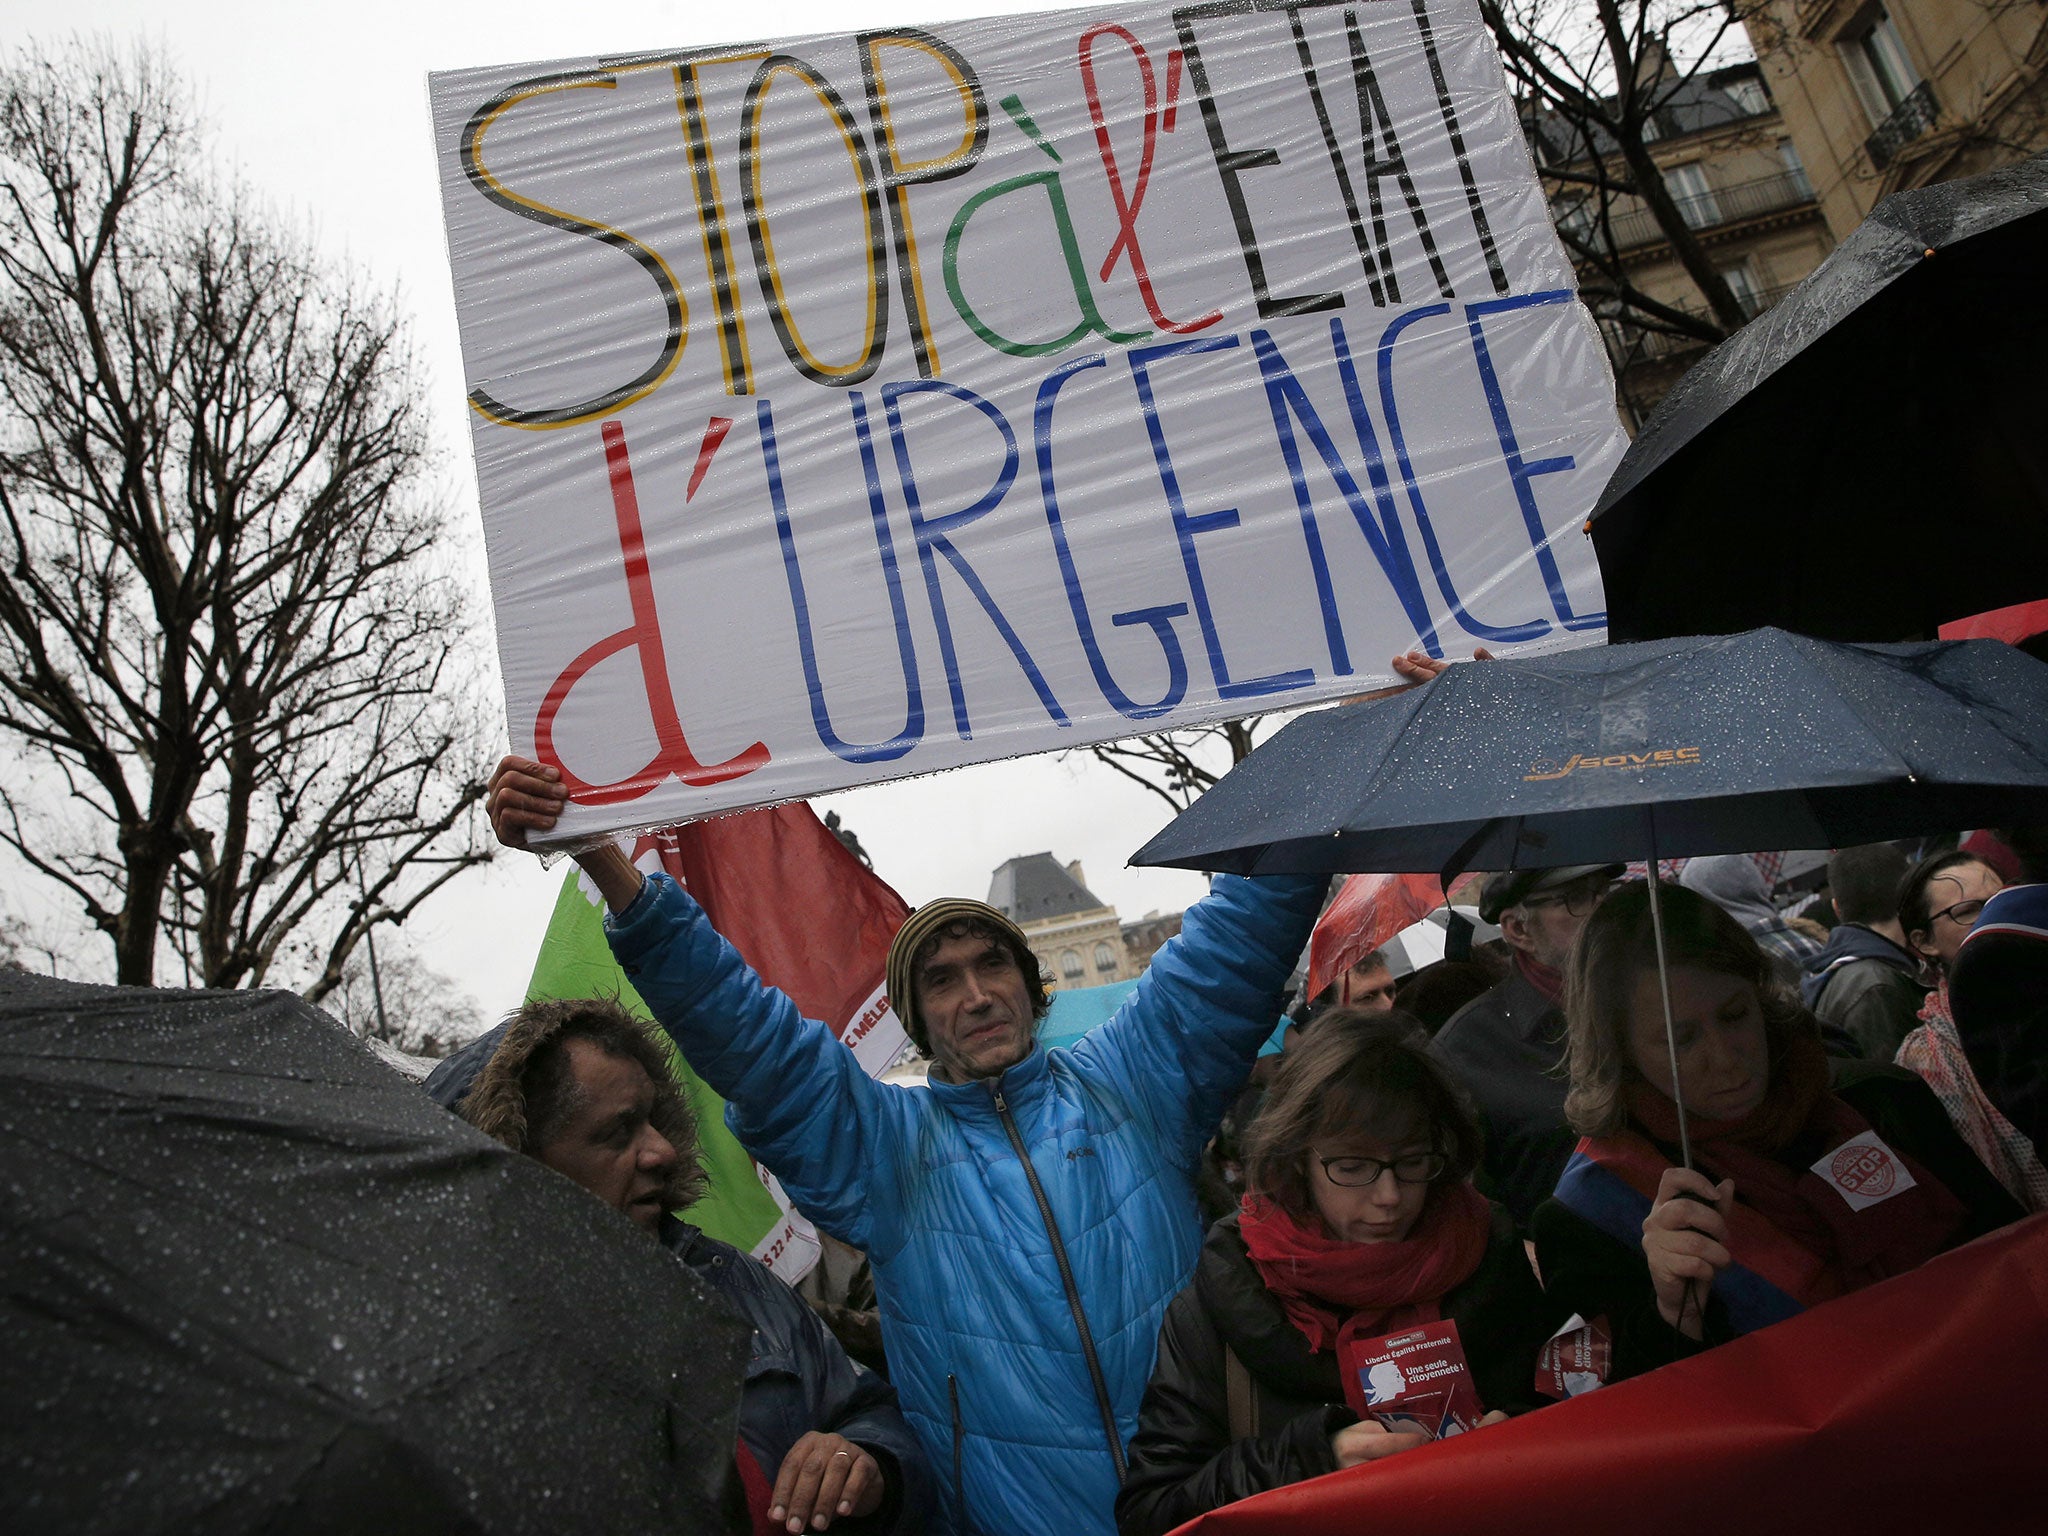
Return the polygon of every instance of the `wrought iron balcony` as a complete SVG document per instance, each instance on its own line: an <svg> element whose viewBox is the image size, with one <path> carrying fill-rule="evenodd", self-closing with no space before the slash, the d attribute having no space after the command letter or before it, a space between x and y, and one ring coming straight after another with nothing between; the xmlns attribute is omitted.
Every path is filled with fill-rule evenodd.
<svg viewBox="0 0 2048 1536"><path fill-rule="evenodd" d="M1766 214L1813 203L1814 191L1804 174L1788 171L1729 186L1713 188L1701 194L1673 198L1682 219L1693 230L1714 228ZM1612 216L1611 225L1617 251L1662 242L1667 236L1648 209L1639 205Z"/></svg>
<svg viewBox="0 0 2048 1536"><path fill-rule="evenodd" d="M1896 105L1864 144L1874 169L1885 170L1901 150L1934 127L1938 119L1939 109L1929 84L1923 81Z"/></svg>
<svg viewBox="0 0 2048 1536"><path fill-rule="evenodd" d="M1658 360L1684 353L1702 352L1712 344L1696 338L1642 329L1609 321L1605 326L1617 368L1624 367L1633 359ZM1797 283L1784 283L1749 292L1738 291L1736 295L1748 318L1752 319L1773 306L1795 287ZM1673 306L1706 319L1711 314L1703 300L1695 299Z"/></svg>

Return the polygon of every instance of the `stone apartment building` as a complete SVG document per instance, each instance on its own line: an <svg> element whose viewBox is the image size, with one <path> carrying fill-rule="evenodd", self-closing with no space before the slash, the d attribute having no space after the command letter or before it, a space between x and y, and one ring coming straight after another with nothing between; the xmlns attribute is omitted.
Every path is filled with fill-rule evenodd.
<svg viewBox="0 0 2048 1536"><path fill-rule="evenodd" d="M1152 914L1125 924L1114 909L1087 889L1079 860L1061 864L1049 851L1008 859L992 876L987 902L1019 925L1054 990L1093 987L1140 976L1158 948L1180 928L1179 914Z"/></svg>
<svg viewBox="0 0 2048 1536"><path fill-rule="evenodd" d="M1701 239L1744 311L1753 316L1767 308L1819 264L1836 242L1821 212L1814 185L1758 63L1746 62L1699 74L1676 89L1657 114L1652 152L1683 220ZM1627 418L1636 426L1710 343L1634 326L1609 314L1601 322ZM1708 308L1656 220L1640 200L1623 195L1608 212L1615 254L1632 285L1652 300L1704 317ZM1553 178L1549 188L1561 227L1586 229L1595 215L1581 195Z"/></svg>
<svg viewBox="0 0 2048 1536"><path fill-rule="evenodd" d="M1807 169L1829 231L1839 241L1862 220L1881 197L1899 190L1978 174L2048 148L2048 8L2036 0L1766 0L1744 22L1790 137Z"/></svg>

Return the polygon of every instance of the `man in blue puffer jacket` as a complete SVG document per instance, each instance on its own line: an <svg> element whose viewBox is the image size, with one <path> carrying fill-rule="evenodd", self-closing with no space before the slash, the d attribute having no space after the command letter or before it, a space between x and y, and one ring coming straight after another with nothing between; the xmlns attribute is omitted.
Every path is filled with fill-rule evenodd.
<svg viewBox="0 0 2048 1536"><path fill-rule="evenodd" d="M728 1124L814 1223L871 1256L890 1366L906 1414L942 1482L941 1517L954 1531L1066 1536L1113 1532L1113 1504L1165 1307L1191 1274L1201 1235L1192 1181L1201 1152L1279 1016L1282 989L1318 913L1326 879L1216 880L1116 1017L1071 1049L1045 1050L1034 1039L1045 990L1021 933L996 911L974 902L937 902L912 915L890 956L890 997L934 1062L930 1087L912 1090L874 1082L827 1029L759 980L673 880L642 875L611 845L578 856L614 914L606 922L615 956L694 1069L728 1101ZM494 776L489 803L500 838L514 845L552 824L563 797L547 769L508 757Z"/></svg>

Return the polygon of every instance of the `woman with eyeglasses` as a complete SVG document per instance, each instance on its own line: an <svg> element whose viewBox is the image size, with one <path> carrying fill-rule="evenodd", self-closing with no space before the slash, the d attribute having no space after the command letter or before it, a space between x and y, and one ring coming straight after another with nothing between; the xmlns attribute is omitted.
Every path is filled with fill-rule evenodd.
<svg viewBox="0 0 2048 1536"><path fill-rule="evenodd" d="M1555 1324L1511 1220L1467 1181L1480 1149L1477 1123L1412 1018L1342 1006L1325 1013L1287 1056L1245 1141L1246 1194L1238 1211L1211 1228L1191 1283L1168 1309L1116 1512L1123 1536L1152 1536L1238 1498L1426 1444L1428 1434L1389 1429L1366 1411L1366 1378L1346 1364L1372 1356L1377 1340L1449 1319L1455 1326L1484 1425L1537 1404L1534 1361Z"/></svg>
<svg viewBox="0 0 2048 1536"><path fill-rule="evenodd" d="M1590 918L1574 950L1566 984L1568 1121L1584 1138L1531 1227L1547 1293L1560 1307L1609 1321L1613 1380L1642 1373L1890 1277L2023 1214L1958 1136L1925 1084L1890 1064L1828 1059L1814 1018L1779 981L1764 950L1731 914L1684 886L1660 886L1670 1017L1669 1039L1648 884L1630 884ZM1693 1167L1683 1167L1678 1103L1685 1105Z"/></svg>
<svg viewBox="0 0 2048 1536"><path fill-rule="evenodd" d="M1984 861L1957 851L1924 860L1905 877L1899 893L1899 921L1910 946L1938 980L1920 1011L1921 1026L1907 1034L1895 1061L1927 1080L1959 1133L2006 1188L2031 1213L2048 1210L2048 1172L2032 1143L2007 1120L1983 1092L1965 1054L1949 1002L1949 974L1962 945L1989 899L2005 887L2002 877Z"/></svg>

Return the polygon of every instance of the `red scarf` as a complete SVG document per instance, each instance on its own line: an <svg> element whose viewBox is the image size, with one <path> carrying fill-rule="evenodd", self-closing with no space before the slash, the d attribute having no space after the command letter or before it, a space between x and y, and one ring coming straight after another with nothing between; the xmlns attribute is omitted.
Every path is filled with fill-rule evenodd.
<svg viewBox="0 0 2048 1536"><path fill-rule="evenodd" d="M1277 1204L1246 1195L1240 1207L1240 1231L1260 1278L1316 1352L1439 1319L1439 1300L1475 1273L1486 1252L1491 1230L1490 1204L1469 1183L1433 1188L1414 1228L1403 1241L1378 1243L1352 1242L1331 1237L1319 1217L1297 1220Z"/></svg>
<svg viewBox="0 0 2048 1536"><path fill-rule="evenodd" d="M1891 1148L1912 1175L1916 1186L1858 1212L1807 1165L1871 1127L1859 1113L1829 1091L1827 1059L1817 1037L1802 1033L1773 1065L1764 1102L1747 1116L1725 1122L1691 1116L1688 1123L1697 1166L1710 1180L1732 1179L1737 1203L1730 1229L1732 1257L1808 1306L1914 1268L1943 1249L1965 1219L1964 1207L1929 1171L1897 1147ZM1639 1081L1626 1090L1632 1124L1668 1146L1678 1143L1677 1111L1668 1096ZM1624 1163L1641 1163L1640 1151L1649 1150L1660 1165L1670 1166L1653 1148L1624 1148ZM1637 1139L1630 1130L1614 1141ZM1786 1238L1797 1252L1783 1252Z"/></svg>
<svg viewBox="0 0 2048 1536"><path fill-rule="evenodd" d="M1555 1007L1562 1004L1564 979L1562 971L1536 960L1525 952L1516 951L1512 962L1525 981Z"/></svg>

